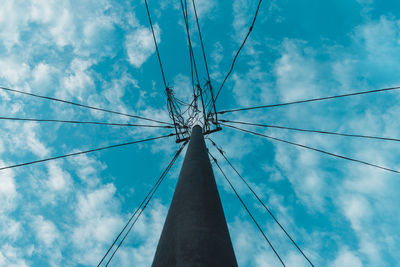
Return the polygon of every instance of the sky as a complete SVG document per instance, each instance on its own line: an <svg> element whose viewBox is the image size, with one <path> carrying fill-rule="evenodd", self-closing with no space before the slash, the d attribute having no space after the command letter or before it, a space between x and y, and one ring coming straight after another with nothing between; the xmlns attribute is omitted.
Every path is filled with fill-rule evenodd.
<svg viewBox="0 0 400 267"><path fill-rule="evenodd" d="M2 0L0 7L0 86L6 87L169 122L163 83L143 1L103 0ZM308 0L263 0L254 28L216 104L217 110L263 105L390 87L400 85L400 2L396 0L340 0L330 1ZM178 147L173 137L160 140L0 171L0 266L92 266L98 263L113 240L170 161ZM222 131L209 136L225 151L228 158L265 202L281 223L316 266L396 266L400 260L399 174L393 173L223 127ZM219 116L224 119L329 131L400 138L399 92L385 92L348 98L226 114ZM12 121L0 120L0 167L79 151L169 134L172 129L161 129ZM258 1L242 0L225 1L197 0L198 13L213 86L218 88L229 69L234 56L250 26ZM185 29L179 1L161 0L148 1L167 81L180 99L190 99L190 67ZM178 160L112 261L112 266L150 266L174 190L183 157ZM243 128L398 170L400 163L400 145L396 142L324 135L244 126ZM215 166L214 172L239 266L280 266L279 262ZM0 116L5 117L99 121L115 123L138 123L143 121L17 94L0 90ZM206 143L238 190L287 266L309 266L303 258L209 142ZM193 45L202 81L206 79L199 40L193 36ZM193 12L189 12L191 33L196 36Z"/></svg>

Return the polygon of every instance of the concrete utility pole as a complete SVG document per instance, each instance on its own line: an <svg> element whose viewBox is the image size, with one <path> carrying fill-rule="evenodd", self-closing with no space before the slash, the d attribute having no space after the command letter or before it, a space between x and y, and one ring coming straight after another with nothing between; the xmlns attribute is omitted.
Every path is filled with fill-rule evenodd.
<svg viewBox="0 0 400 267"><path fill-rule="evenodd" d="M238 266L234 252L213 173L211 164L208 155L201 127L196 125L192 131L189 144L172 201L157 248L152 267L218 267L225 267Z"/></svg>

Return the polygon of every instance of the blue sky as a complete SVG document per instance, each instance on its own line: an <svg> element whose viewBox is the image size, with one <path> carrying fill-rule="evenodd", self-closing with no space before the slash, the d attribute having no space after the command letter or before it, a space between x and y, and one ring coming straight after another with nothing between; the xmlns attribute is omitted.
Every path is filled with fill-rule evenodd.
<svg viewBox="0 0 400 267"><path fill-rule="evenodd" d="M89 0L37 0L25 1L3 0L0 9L0 85L25 91L168 121L163 83L149 29L143 1ZM218 110L282 102L400 85L400 2L393 0L279 1L263 1L255 27L217 103ZM97 264L116 235L166 166L177 148L174 139L162 140L18 168L0 171L0 266L91 266ZM400 238L397 227L400 223L399 201L400 175L335 158L225 128L211 136L264 200L316 266L395 266L399 262ZM321 130L392 137L399 137L399 94L392 92L262 110L224 114L222 118ZM160 130L87 125L0 121L0 167L47 157L171 133L168 129ZM251 22L258 1L243 0L225 1L197 0L199 17L214 88L221 83ZM184 24L178 1L149 1L167 80L181 99L190 97L190 69ZM113 261L113 266L150 266L182 162L181 156ZM279 262L265 242L218 171L214 170L239 266L279 266ZM396 169L400 164L399 143L247 127L266 134ZM102 121L122 123L138 122L125 117L103 113L0 91L0 115L6 117ZM305 261L208 142L212 153L216 156L288 266L308 266ZM200 63L200 42L194 38L194 49ZM205 71L200 69L201 77L205 79Z"/></svg>

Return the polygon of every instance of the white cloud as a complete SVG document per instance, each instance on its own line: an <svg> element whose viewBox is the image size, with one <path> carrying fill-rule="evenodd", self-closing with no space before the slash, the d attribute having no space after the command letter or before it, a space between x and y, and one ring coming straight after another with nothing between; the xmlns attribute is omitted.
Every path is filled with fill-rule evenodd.
<svg viewBox="0 0 400 267"><path fill-rule="evenodd" d="M311 52L303 48L305 43L286 39L283 43L283 50L279 59L275 65L275 73L277 81L276 82L282 101L291 101L301 99L306 99L310 97L319 95L316 77L316 63L315 63Z"/></svg>
<svg viewBox="0 0 400 267"><path fill-rule="evenodd" d="M212 81L216 79L221 79L222 75L223 75L221 71L220 64L223 61L224 57L224 49L223 45L219 42L216 42L213 46L211 51L211 55L210 59L212 59L212 64L210 64L210 75L212 79Z"/></svg>
<svg viewBox="0 0 400 267"><path fill-rule="evenodd" d="M368 202L368 200L363 197L359 195L352 195L344 198L345 203L343 203L344 212L346 216L350 221L352 225L353 228L357 231L358 231L362 228L363 222L367 220L370 215L371 217L371 208Z"/></svg>
<svg viewBox="0 0 400 267"><path fill-rule="evenodd" d="M126 36L125 44L129 60L129 61L134 67L138 68L155 52L155 48L152 34L150 29L143 27L138 27L140 28L134 29L132 33ZM158 45L161 43L160 34L160 29L158 25L154 25L154 30Z"/></svg>
<svg viewBox="0 0 400 267"><path fill-rule="evenodd" d="M218 2L210 0L198 0L195 2L196 6L197 14L199 18L205 18L205 15L207 15L207 18L212 17L212 13L215 9L216 6ZM194 11L192 11L192 12L194 16ZM190 0L189 2L191 2ZM200 21L202 21L201 19Z"/></svg>
<svg viewBox="0 0 400 267"><path fill-rule="evenodd" d="M150 266L152 262L163 226L167 211L167 207L163 205L155 199L154 199L149 207L144 211L131 232L129 237L126 239L125 244L118 252L117 257L113 260L115 265L122 266L129 266L133 265L138 266Z"/></svg>
<svg viewBox="0 0 400 267"><path fill-rule="evenodd" d="M12 246L8 244L4 244L0 249L0 266L15 267L27 267L29 266L27 262L23 259L22 260L23 255L23 251L20 249Z"/></svg>
<svg viewBox="0 0 400 267"><path fill-rule="evenodd" d="M35 233L37 239L47 247L51 247L58 238L60 237L58 229L52 221L44 219L43 216L40 216L40 215L33 218L33 223L32 225L34 229Z"/></svg>
<svg viewBox="0 0 400 267"><path fill-rule="evenodd" d="M174 79L174 86L173 91L176 97L181 100L187 102L189 102L193 97L193 90L191 84L191 80L189 77L182 74L178 74Z"/></svg>
<svg viewBox="0 0 400 267"><path fill-rule="evenodd" d="M239 266L258 266L256 267L277 266L281 264L278 259L261 234L255 227L250 220L245 219L248 215L243 212L243 218L236 217L234 222L230 223L229 226L234 249L236 253L237 261ZM281 250L280 252L280 256L284 256ZM271 237L269 234L269 238L271 241Z"/></svg>
<svg viewBox="0 0 400 267"><path fill-rule="evenodd" d="M365 49L369 54L370 60L374 61L378 63L389 64L393 62L393 56L398 57L400 56L399 42L400 40L400 21L396 20L392 20L387 18L383 16L376 22L372 22L368 24L362 26L358 28L356 33L356 37L361 37L364 41Z"/></svg>
<svg viewBox="0 0 400 267"><path fill-rule="evenodd" d="M338 254L336 259L335 260L330 266L335 267L333 266L350 267L359 267L363 266L363 265L360 259L356 256L354 252L349 251L346 249L342 249Z"/></svg>
<svg viewBox="0 0 400 267"><path fill-rule="evenodd" d="M397 75L400 69L397 63L400 59L400 50L399 46L400 36L400 20L397 20L383 16L376 20L371 20L357 27L352 34L352 45L349 49L349 52L337 51L335 48L333 53L340 54L340 57L333 57L335 62L333 73L335 77L341 84L348 86L369 88L372 83L382 86L390 86L394 84L398 84L400 80ZM352 51L362 51L362 53L352 53Z"/></svg>
<svg viewBox="0 0 400 267"><path fill-rule="evenodd" d="M0 236L6 240L9 240L10 242L14 242L20 238L22 234L22 227L20 222L14 219L7 215L2 215L0 210ZM0 200L1 202L1 197Z"/></svg>
<svg viewBox="0 0 400 267"><path fill-rule="evenodd" d="M24 14L26 11L26 4L21 2L17 2L12 0L6 0L2 2L0 9L0 38L5 46L8 50L12 47L20 42L20 32L26 28L28 20L27 16L20 16L20 14Z"/></svg>
<svg viewBox="0 0 400 267"><path fill-rule="evenodd" d="M135 111L128 111L128 107L124 104L123 98L126 94L126 92L135 93L131 91L132 86L135 89L139 88L138 81L134 79L128 74L124 73L117 79L113 79L107 86L105 90L103 90L102 94L109 105L118 107L121 112L133 114ZM128 120L128 118L126 117L121 118L121 120Z"/></svg>
<svg viewBox="0 0 400 267"><path fill-rule="evenodd" d="M301 150L290 147L286 144L276 144L275 161L276 163L283 172L292 185L298 199L304 203L310 210L317 210L322 211L326 203L326 196L327 192L326 188L327 184L324 180L326 180L326 173L320 170L320 164L318 155L314 152ZM288 153L287 149L291 149L291 153Z"/></svg>
<svg viewBox="0 0 400 267"><path fill-rule="evenodd" d="M85 37L85 41L89 44L93 43L96 41L101 41L102 35L100 34L110 31L114 29L114 18L109 16L97 16L99 17L94 17L93 20L87 21L84 26L83 32Z"/></svg>
<svg viewBox="0 0 400 267"><path fill-rule="evenodd" d="M17 192L17 187L15 182L14 173L12 170L2 170L0 173L0 213L1 214L7 213L12 211L16 208L17 202L18 193ZM6 166L5 162L1 161L0 162L1 167L2 166Z"/></svg>
<svg viewBox="0 0 400 267"><path fill-rule="evenodd" d="M37 129L38 125L37 123L24 123L23 126L22 131L23 129L23 135L25 135L25 142L23 146L27 146L31 151L33 153L38 156L43 157L47 155L48 155L49 151L44 143L40 141L35 130Z"/></svg>
<svg viewBox="0 0 400 267"><path fill-rule="evenodd" d="M80 155L73 157L71 157L67 160L75 166L75 171L79 178L86 183L91 187L97 186L100 182L100 175L101 171L105 170L107 166L103 163L99 161L94 157L92 157L88 155Z"/></svg>
<svg viewBox="0 0 400 267"><path fill-rule="evenodd" d="M45 92L53 86L56 81L56 76L59 75L58 69L55 66L41 62L37 65L36 65L32 71L32 83L31 88L35 88L35 92L41 92L41 93Z"/></svg>
<svg viewBox="0 0 400 267"><path fill-rule="evenodd" d="M241 42L248 30L250 19L250 6L247 0L235 0L233 3L233 12L234 16L233 27L234 28L236 33L235 35L240 38L238 42Z"/></svg>
<svg viewBox="0 0 400 267"><path fill-rule="evenodd" d="M333 74L336 80L340 83L341 87L341 88L345 89L342 91L347 91L351 90L354 85L354 75L353 77L354 66L357 65L358 61L359 60L346 58L341 61L336 62L332 64Z"/></svg>
<svg viewBox="0 0 400 267"><path fill-rule="evenodd" d="M375 1L373 0L357 0L357 2L359 2L361 4L365 5L369 5L373 3Z"/></svg>
<svg viewBox="0 0 400 267"><path fill-rule="evenodd" d="M45 24L50 22L56 18L58 17L55 11L59 12L62 8L63 5L61 5L54 0L32 0L31 3L31 9L30 16L33 21ZM57 9L58 6L58 11Z"/></svg>
<svg viewBox="0 0 400 267"><path fill-rule="evenodd" d="M3 136L2 142L4 147L4 149L8 151L7 159L11 156L19 155L18 162L28 153L32 153L37 156L42 158L49 154L49 150L44 143L40 138L40 132L38 129L38 124L33 122L10 122L4 121L4 128L0 130Z"/></svg>
<svg viewBox="0 0 400 267"><path fill-rule="evenodd" d="M285 259L285 264L288 266L292 266L303 267L310 266L310 265L303 257L300 253L290 253ZM339 264L338 266L340 266Z"/></svg>
<svg viewBox="0 0 400 267"><path fill-rule="evenodd" d="M255 106L260 105L275 98L275 93L273 89L274 88L272 83L268 81L270 79L270 75L266 72L262 71L263 66L258 65L256 66L251 66L248 72L242 75L240 74L233 74L231 79L234 83L233 91L236 103L240 106L244 107ZM251 90L243 90L243 88L251 88Z"/></svg>
<svg viewBox="0 0 400 267"><path fill-rule="evenodd" d="M95 63L91 60L83 60L76 57L71 63L68 72L67 70L67 75L63 80L63 88L67 89L56 93L63 96L67 94L80 100L82 100L89 92L93 90L94 84L93 78L91 76L89 68Z"/></svg>
<svg viewBox="0 0 400 267"><path fill-rule="evenodd" d="M51 162L47 164L47 165L49 176L49 178L46 183L49 189L52 191L64 192L70 190L71 184L72 183L70 175L66 172L62 170L58 163L54 162Z"/></svg>
<svg viewBox="0 0 400 267"><path fill-rule="evenodd" d="M113 184L108 184L96 190L87 192L85 195L79 193L75 213L77 221L77 225L72 228L72 242L74 246L75 256L74 255L75 260L81 264L97 264L106 250L106 245L109 245L115 237L116 232L122 229L123 221L118 212L118 203L114 196L116 189Z"/></svg>
<svg viewBox="0 0 400 267"><path fill-rule="evenodd" d="M22 84L22 83L26 78L30 76L30 72L31 70L29 66L24 62L22 62L17 58L10 58L12 57L5 58L1 58L0 56L0 65L3 66L7 66L7 68L0 68L0 81L3 80L7 81L7 84L11 85L15 85Z"/></svg>
<svg viewBox="0 0 400 267"><path fill-rule="evenodd" d="M64 9L59 11L61 11L61 13L56 17L58 18L52 26L51 26L50 30L51 36L52 34L53 39L58 46L62 47L73 44L74 41L76 37L74 36L75 34L75 25L73 20L73 16L69 10L68 9Z"/></svg>

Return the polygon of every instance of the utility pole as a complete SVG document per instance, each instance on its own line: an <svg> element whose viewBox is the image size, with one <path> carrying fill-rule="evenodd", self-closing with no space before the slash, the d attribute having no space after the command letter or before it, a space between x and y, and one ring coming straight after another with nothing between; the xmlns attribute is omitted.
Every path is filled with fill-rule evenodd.
<svg viewBox="0 0 400 267"><path fill-rule="evenodd" d="M208 154L203 135L202 128L198 125L193 127L187 152L182 167L179 178L158 245L152 265L152 267L230 267L238 266L234 252L225 218Z"/></svg>

